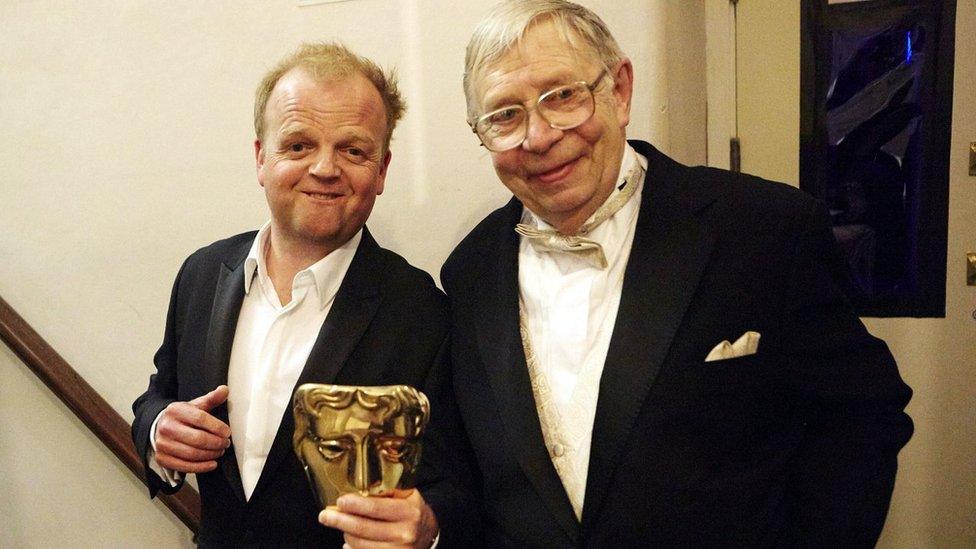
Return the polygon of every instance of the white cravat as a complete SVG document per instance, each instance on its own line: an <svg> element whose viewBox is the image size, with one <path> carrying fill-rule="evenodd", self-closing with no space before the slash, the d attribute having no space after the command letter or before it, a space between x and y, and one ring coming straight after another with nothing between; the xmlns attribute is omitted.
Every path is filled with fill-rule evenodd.
<svg viewBox="0 0 976 549"><path fill-rule="evenodd" d="M516 225L515 231L526 239L540 251L551 251L557 253L571 253L584 258L596 268L607 269L608 263L602 247L600 243L586 237L593 229L615 215L618 210L630 201L644 175L643 166L635 162L624 181L617 186L617 192L613 192L589 219L572 235L566 235L555 229L541 229L534 225L521 223Z"/></svg>
<svg viewBox="0 0 976 549"><path fill-rule="evenodd" d="M258 233L245 260L244 295L228 367L228 414L237 463L240 471L245 497L250 498L256 486L282 418L291 401L292 392L322 325L331 308L340 285L351 263L362 237L361 230L342 246L309 267L295 274L292 285L292 299L286 306L282 306L267 272L266 263L270 222L264 225ZM156 464L154 451L149 454L150 467L173 486L181 476ZM155 421L150 432L155 451Z"/></svg>
<svg viewBox="0 0 976 549"><path fill-rule="evenodd" d="M530 372L548 450L579 519L581 515L600 377L607 354L622 291L623 277L633 240L644 182L642 177L636 193L616 214L594 228L587 236L600 244L605 253L608 265L606 269L596 268L584 259L573 254L538 250L525 238L521 239L519 253L519 287L524 329L531 348ZM646 160L628 145L624 151L617 188L637 162L646 169ZM551 228L526 208L522 221L543 229ZM619 188L607 199L612 200Z"/></svg>

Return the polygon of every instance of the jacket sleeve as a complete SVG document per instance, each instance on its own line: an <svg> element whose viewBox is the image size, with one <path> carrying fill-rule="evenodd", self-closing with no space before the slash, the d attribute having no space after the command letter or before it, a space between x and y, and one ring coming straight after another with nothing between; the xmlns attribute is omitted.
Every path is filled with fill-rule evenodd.
<svg viewBox="0 0 976 549"><path fill-rule="evenodd" d="M893 358L884 342L870 335L853 310L845 293L850 284L846 264L837 250L825 208L819 202L808 215L796 245L784 315L784 339L780 346L784 359L783 381L802 404L806 432L791 468L794 508L782 545L792 547L818 546L873 547L884 525L897 469L897 454L912 435L913 423L903 410L911 396L911 389L902 381Z"/></svg>
<svg viewBox="0 0 976 549"><path fill-rule="evenodd" d="M164 493L173 493L182 486L182 479L176 486L172 486L156 474L149 466L146 454L151 447L149 438L152 424L161 411L172 402L176 401L178 396L177 373L177 364L178 348L182 330L182 323L179 286L186 268L186 262L178 274L172 289L163 341L154 358L156 372L150 376L148 389L134 401L133 410L135 417L132 427L133 441L137 452L143 461L146 481L151 498L161 489Z"/></svg>

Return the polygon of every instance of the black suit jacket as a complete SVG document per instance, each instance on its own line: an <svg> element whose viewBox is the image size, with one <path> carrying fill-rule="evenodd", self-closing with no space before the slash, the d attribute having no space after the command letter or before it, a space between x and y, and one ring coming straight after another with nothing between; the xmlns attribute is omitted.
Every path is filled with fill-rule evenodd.
<svg viewBox="0 0 976 549"><path fill-rule="evenodd" d="M912 434L912 422L902 411L910 396L884 343L869 335L845 298L845 268L836 251L823 205L791 187L716 169L681 166L646 143L631 143L649 162L633 244L625 274L622 297L600 384L582 519L577 522L543 440L518 329L518 238L513 229L523 209L517 199L488 216L460 243L442 269L442 281L452 306L452 376L465 439L457 441L474 469L489 532L485 544L493 547L801 546L871 546L883 526L895 474L897 453ZM762 334L756 355L715 362L703 362L710 350L722 340L733 341L749 329ZM444 531L463 526L441 521Z"/></svg>
<svg viewBox="0 0 976 549"><path fill-rule="evenodd" d="M363 237L297 383L309 382L366 385L408 384L426 390L427 381L437 374L440 353L446 353L448 325L445 299L429 275L407 264L400 256L379 247L365 228ZM145 460L151 423L170 402L191 400L227 382L229 359L243 296L244 261L256 233L251 232L214 243L192 254L182 267L173 288L163 342L154 359L158 371L151 376L148 390L134 402L133 437L138 450ZM202 546L342 546L342 535L317 523L318 506L292 448L293 419L290 405L284 414L261 476L250 499L245 501L233 446L223 455L216 471L198 475L202 507L202 523L198 538ZM159 490L175 491L147 468L151 496ZM226 404L212 412L224 422L228 421Z"/></svg>

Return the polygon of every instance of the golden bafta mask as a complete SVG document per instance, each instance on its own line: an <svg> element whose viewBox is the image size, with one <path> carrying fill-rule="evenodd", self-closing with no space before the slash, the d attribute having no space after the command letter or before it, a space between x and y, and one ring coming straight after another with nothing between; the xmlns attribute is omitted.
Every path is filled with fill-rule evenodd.
<svg viewBox="0 0 976 549"><path fill-rule="evenodd" d="M425 395L412 387L403 385L370 387L317 384L303 384L296 390L293 400L295 427L293 447L322 506L335 505L339 495L355 493L365 496L384 496L392 494L395 489L412 487L414 474L420 458L421 446L420 439L429 416L429 404Z"/></svg>

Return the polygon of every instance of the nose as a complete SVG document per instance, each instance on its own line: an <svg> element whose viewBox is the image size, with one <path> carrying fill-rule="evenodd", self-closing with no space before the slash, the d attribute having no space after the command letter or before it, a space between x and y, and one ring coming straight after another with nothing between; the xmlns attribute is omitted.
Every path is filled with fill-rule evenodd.
<svg viewBox="0 0 976 549"><path fill-rule="evenodd" d="M354 482L354 486L361 496L368 496L370 483L369 472L369 463L368 440L364 437L357 445L355 449Z"/></svg>
<svg viewBox="0 0 976 549"><path fill-rule="evenodd" d="M562 137L563 131L552 127L546 119L539 113L537 109L534 109L528 113L526 135L522 144L523 149L530 152L539 153L545 152Z"/></svg>
<svg viewBox="0 0 976 549"><path fill-rule="evenodd" d="M326 179L338 177L339 173L338 165L335 161L335 154L333 150L328 148L322 148L315 159L313 164L309 167L309 173L316 177Z"/></svg>

